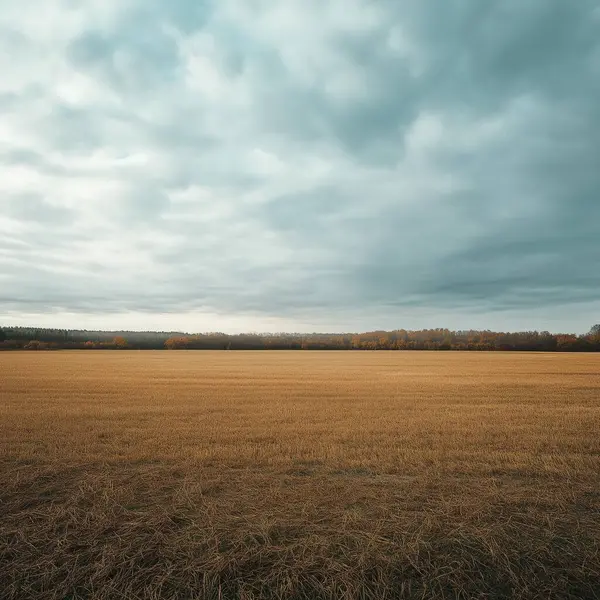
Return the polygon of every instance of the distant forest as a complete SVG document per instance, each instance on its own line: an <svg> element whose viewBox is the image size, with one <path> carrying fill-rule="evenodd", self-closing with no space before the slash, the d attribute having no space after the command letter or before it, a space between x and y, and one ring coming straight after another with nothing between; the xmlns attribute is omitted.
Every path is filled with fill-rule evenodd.
<svg viewBox="0 0 600 600"><path fill-rule="evenodd" d="M125 350L154 350L158 349L177 350L429 350L587 352L600 351L600 325L595 325L588 334L582 335L529 331L512 333L470 330L466 331L452 331L445 329L377 331L355 334L330 334L320 333L306 334L288 333L266 334L242 334L230 335L222 333L189 334L178 332L145 332L65 330L21 327L0 327L0 350L25 350L29 351L71 349L92 350L120 349Z"/></svg>

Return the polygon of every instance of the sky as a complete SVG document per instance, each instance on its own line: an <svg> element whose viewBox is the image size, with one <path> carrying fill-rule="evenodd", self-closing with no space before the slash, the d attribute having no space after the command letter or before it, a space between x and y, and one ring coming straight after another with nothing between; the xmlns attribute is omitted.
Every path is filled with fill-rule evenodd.
<svg viewBox="0 0 600 600"><path fill-rule="evenodd" d="M264 0L0 0L0 323L58 327L200 331L362 331L380 329L444 327L585 332L600 319L600 0L283 0L275 3Z"/></svg>

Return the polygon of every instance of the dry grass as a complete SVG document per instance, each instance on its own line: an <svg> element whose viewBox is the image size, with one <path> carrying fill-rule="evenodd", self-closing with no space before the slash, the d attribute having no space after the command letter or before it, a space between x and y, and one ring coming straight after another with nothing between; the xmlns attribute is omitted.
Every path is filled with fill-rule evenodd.
<svg viewBox="0 0 600 600"><path fill-rule="evenodd" d="M182 599L553 598L600 598L600 355L531 354L236 352L62 352L58 353L5 353L0 355L0 593L1 599Z"/></svg>

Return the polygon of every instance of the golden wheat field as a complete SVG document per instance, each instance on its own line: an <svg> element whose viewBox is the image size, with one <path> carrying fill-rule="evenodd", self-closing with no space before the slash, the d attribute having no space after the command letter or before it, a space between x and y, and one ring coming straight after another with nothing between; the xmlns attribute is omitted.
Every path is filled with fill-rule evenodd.
<svg viewBox="0 0 600 600"><path fill-rule="evenodd" d="M600 355L420 352L80 352L0 353L0 599L76 600L326 599L439 598L600 598Z"/></svg>

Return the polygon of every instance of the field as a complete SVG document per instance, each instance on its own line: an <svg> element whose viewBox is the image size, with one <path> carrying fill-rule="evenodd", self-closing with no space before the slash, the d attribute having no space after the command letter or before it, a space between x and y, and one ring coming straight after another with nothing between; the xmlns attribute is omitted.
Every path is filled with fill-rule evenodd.
<svg viewBox="0 0 600 600"><path fill-rule="evenodd" d="M0 598L13 600L216 599L547 598L600 598L600 355L413 352L80 352L0 353Z"/></svg>

